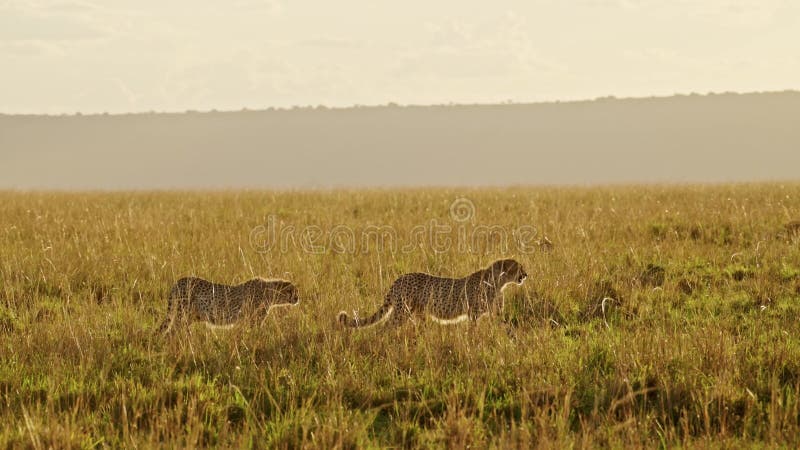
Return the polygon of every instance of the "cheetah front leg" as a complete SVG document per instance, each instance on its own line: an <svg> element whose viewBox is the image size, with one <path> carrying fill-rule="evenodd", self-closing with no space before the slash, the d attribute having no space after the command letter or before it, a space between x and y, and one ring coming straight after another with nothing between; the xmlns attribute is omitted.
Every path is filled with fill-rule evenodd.
<svg viewBox="0 0 800 450"><path fill-rule="evenodd" d="M270 305L261 304L256 307L252 311L248 312L243 311L242 314L245 314L248 319L247 321L250 327L254 328L263 326L269 315Z"/></svg>
<svg viewBox="0 0 800 450"><path fill-rule="evenodd" d="M472 306L468 306L467 314L469 319L469 327L470 333L475 333L478 327L478 320L486 313L477 305Z"/></svg>
<svg viewBox="0 0 800 450"><path fill-rule="evenodd" d="M491 305L484 299L477 299L472 301L468 301L466 305L468 316L472 323L476 323L480 318L486 314L491 311Z"/></svg>
<svg viewBox="0 0 800 450"><path fill-rule="evenodd" d="M495 299L495 300L492 304L492 314L504 327L507 334L512 340L516 340L516 330L504 314L505 308L505 299L502 291Z"/></svg>
<svg viewBox="0 0 800 450"><path fill-rule="evenodd" d="M468 316L470 320L470 321L473 325L477 323L477 321L485 314L478 308L470 308L468 311Z"/></svg>

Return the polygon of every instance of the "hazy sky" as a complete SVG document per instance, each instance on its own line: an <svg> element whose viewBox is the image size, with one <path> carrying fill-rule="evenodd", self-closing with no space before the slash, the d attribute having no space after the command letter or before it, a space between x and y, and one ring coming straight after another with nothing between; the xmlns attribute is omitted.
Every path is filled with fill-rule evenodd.
<svg viewBox="0 0 800 450"><path fill-rule="evenodd" d="M0 113L113 112L159 110L266 108L270 106L380 104L392 101L402 104L527 101L702 92L800 89L800 0L528 0L519 2L448 0L361 1L255 0L144 0L62 1L0 0Z"/></svg>

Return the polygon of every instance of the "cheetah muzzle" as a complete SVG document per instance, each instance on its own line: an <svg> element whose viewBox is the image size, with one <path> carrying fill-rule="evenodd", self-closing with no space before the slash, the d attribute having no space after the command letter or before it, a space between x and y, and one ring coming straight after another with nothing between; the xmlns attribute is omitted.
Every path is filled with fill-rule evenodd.
<svg viewBox="0 0 800 450"><path fill-rule="evenodd" d="M344 311L338 314L338 322L347 327L366 327L386 321L393 325L400 325L413 316L430 317L436 322L444 324L457 323L468 319L473 321L497 308L502 309L502 290L509 284L521 285L528 276L520 263L512 259L505 259L494 262L487 268L458 279L437 277L426 273L411 273L400 276L391 286L383 304L376 313L366 319L350 318Z"/></svg>
<svg viewBox="0 0 800 450"><path fill-rule="evenodd" d="M156 331L156 335L172 330L174 325L187 325L195 321L202 321L215 325L231 325L240 320L246 318L256 323L264 318L272 306L295 305L299 303L296 287L288 281L256 278L238 285L216 284L200 278L188 277L177 281L170 291L166 317Z"/></svg>

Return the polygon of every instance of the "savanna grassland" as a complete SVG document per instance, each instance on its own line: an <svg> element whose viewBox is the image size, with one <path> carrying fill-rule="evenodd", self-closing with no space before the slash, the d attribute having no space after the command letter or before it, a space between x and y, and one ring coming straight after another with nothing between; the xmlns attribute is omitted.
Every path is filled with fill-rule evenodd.
<svg viewBox="0 0 800 450"><path fill-rule="evenodd" d="M0 193L0 447L253 447L258 448L483 447L798 447L800 435L800 237L785 225L800 216L800 184L730 185L726 186L462 189L288 192ZM523 286L505 290L505 311L472 324L441 326L428 321L391 329L342 330L334 319L341 309L364 317L376 310L393 279L404 272L423 271L445 276L464 276L508 255L519 260L531 276ZM152 334L166 310L166 296L173 281L189 274L233 285L255 276L288 278L298 286L302 300L298 307L274 309L260 326L219 329L197 324L164 339ZM467 215L450 206L461 197ZM472 237L491 224L493 233ZM369 233L378 226L384 237Z"/></svg>

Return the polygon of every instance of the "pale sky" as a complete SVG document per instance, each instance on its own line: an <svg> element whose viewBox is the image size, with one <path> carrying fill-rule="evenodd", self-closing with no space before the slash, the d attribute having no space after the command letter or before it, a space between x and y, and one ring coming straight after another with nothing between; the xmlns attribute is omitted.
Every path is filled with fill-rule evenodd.
<svg viewBox="0 0 800 450"><path fill-rule="evenodd" d="M528 0L524 1L408 0L401 1L299 0L146 0L62 1L0 0L0 113L112 112L253 109L299 105L407 104L523 102L580 99L611 95L622 97L734 91L742 92L800 89L800 0Z"/></svg>

